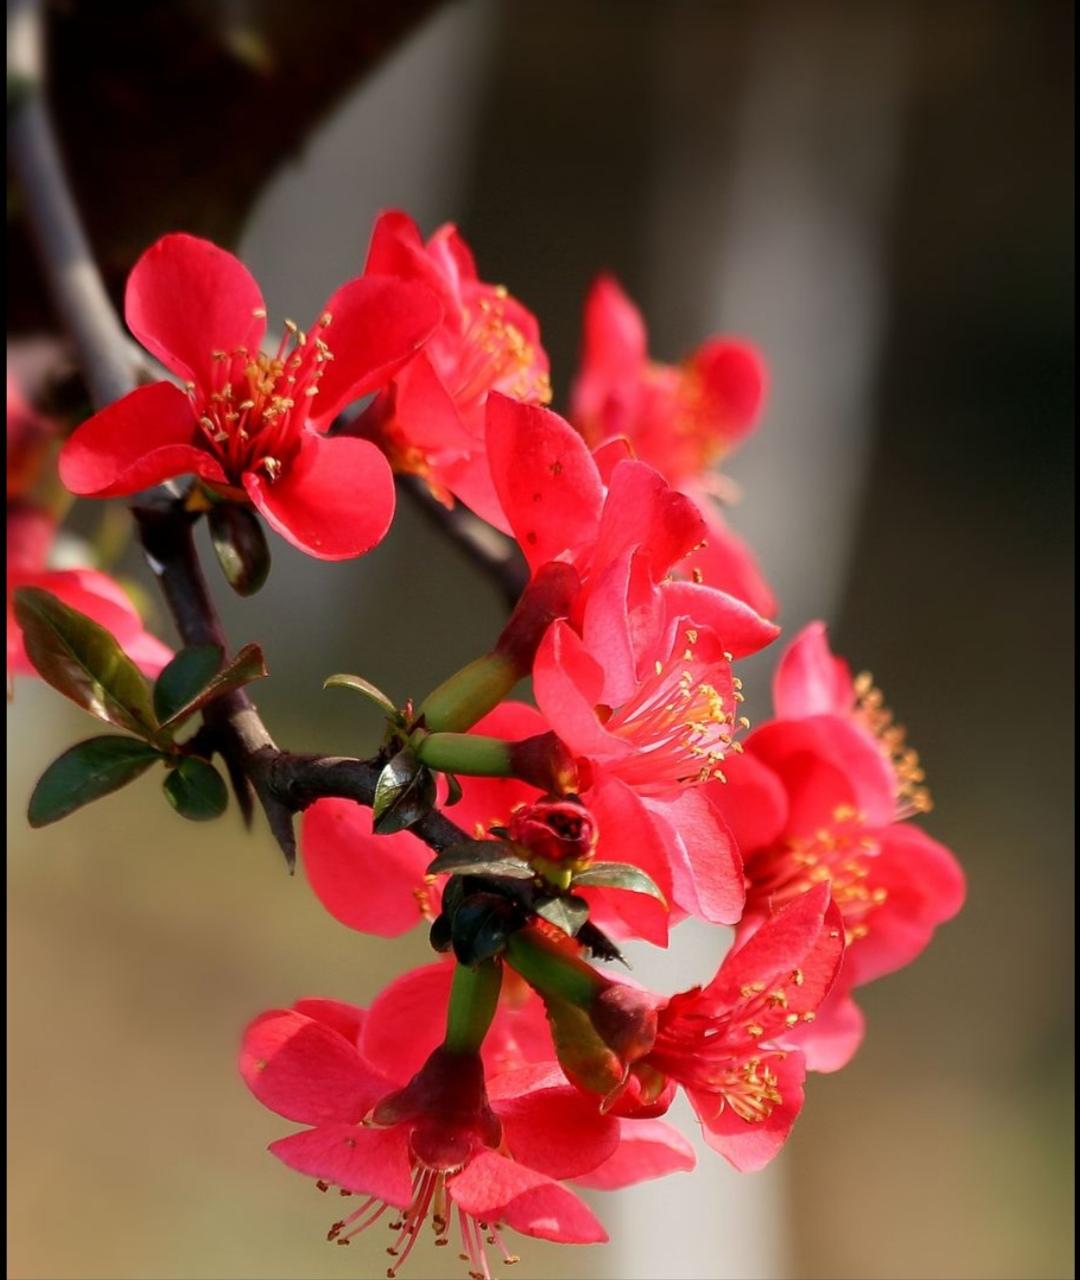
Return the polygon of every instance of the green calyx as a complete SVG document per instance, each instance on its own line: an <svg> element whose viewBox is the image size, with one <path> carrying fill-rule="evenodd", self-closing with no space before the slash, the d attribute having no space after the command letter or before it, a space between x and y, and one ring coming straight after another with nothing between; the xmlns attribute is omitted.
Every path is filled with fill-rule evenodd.
<svg viewBox="0 0 1080 1280"><path fill-rule="evenodd" d="M422 729L413 734L412 745L416 756L429 768L458 775L504 777L513 776L511 744L502 739L466 733L446 732L425 733Z"/></svg>
<svg viewBox="0 0 1080 1280"><path fill-rule="evenodd" d="M472 661L441 684L417 708L416 721L431 734L463 733L506 698L524 674L511 658L494 651Z"/></svg>

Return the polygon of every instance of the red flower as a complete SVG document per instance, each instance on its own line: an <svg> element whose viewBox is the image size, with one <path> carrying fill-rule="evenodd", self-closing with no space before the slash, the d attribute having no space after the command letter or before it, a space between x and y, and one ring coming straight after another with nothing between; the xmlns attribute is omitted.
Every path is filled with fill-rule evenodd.
<svg viewBox="0 0 1080 1280"><path fill-rule="evenodd" d="M594 448L622 436L637 455L695 502L708 527L707 541L681 569L750 603L762 616L775 616L776 602L750 550L727 526L712 498L722 492L710 469L740 443L756 424L765 392L766 370L758 351L740 339L713 338L704 343L681 366L661 365L648 359L646 334L641 314L611 276L597 279L586 301L581 369L573 389L571 419Z"/></svg>
<svg viewBox="0 0 1080 1280"><path fill-rule="evenodd" d="M402 212L384 212L375 225L365 271L427 285L443 303L443 321L421 352L395 376L392 386L366 412L360 427L384 448L396 470L418 473L445 502L451 493L491 523L507 529L492 486L485 445L485 409L488 393L494 390L519 400L546 404L551 397L547 355L541 347L537 319L502 287L479 280L472 254L453 224L442 225L425 244L414 221Z"/></svg>
<svg viewBox="0 0 1080 1280"><path fill-rule="evenodd" d="M500 1020L513 1022L515 1015L501 1011L484 1045L487 1086L479 1057L438 1047L452 966L434 965L397 979L366 1011L331 1001L301 1001L291 1010L274 1010L257 1017L245 1034L240 1070L253 1093L272 1110L309 1128L271 1144L270 1150L289 1167L364 1198L360 1206L331 1227L330 1238L342 1243L390 1213L396 1237L389 1251L395 1260L388 1274L395 1275L413 1249L424 1221L430 1217L437 1243L446 1243L456 1216L463 1251L474 1276L488 1276L485 1243L497 1245L507 1259L503 1227L540 1238L575 1243L601 1242L608 1237L589 1209L561 1181L592 1174L603 1185L617 1186L693 1166L686 1144L668 1129L645 1129L628 1146L622 1141L626 1126L601 1114L565 1079L551 1060L529 1064L521 1059Z"/></svg>
<svg viewBox="0 0 1080 1280"><path fill-rule="evenodd" d="M360 555L382 540L395 509L392 478L385 460L370 442L323 434L341 406L379 387L410 358L436 325L441 311L437 299L421 285L372 276L348 282L330 298L309 335L290 322L274 355L261 351L267 316L259 287L242 263L210 242L176 233L158 241L137 261L126 286L126 317L130 329L145 347L186 383L184 392L168 381L142 386L85 422L65 445L60 458L61 479L74 494L100 497L124 495L191 471L213 492L236 501L250 501L281 535L312 556L333 560Z"/></svg>
<svg viewBox="0 0 1080 1280"><path fill-rule="evenodd" d="M548 954L544 965L530 969L529 953L512 940L510 960L542 987L562 1066L583 1091L603 1094L602 1112L653 1118L669 1108L677 1085L682 1085L701 1121L706 1141L741 1171L758 1170L776 1154L792 1128L803 1101L804 1058L789 1042L794 1027L813 1022L836 977L844 952L842 921L823 884L783 906L740 948L728 954L711 983L665 999L624 982L613 982L594 973L581 975L592 992L571 1002L560 996L559 951L566 966L579 964L561 944L524 940L524 945Z"/></svg>
<svg viewBox="0 0 1080 1280"><path fill-rule="evenodd" d="M9 684L13 676L37 674L26 655L22 634L14 615L13 594L20 587L38 587L50 592L65 604L92 619L110 631L124 650L148 676L156 676L173 656L170 649L145 630L141 618L122 589L105 574L91 569L49 570L46 561L55 536L56 521L45 512L25 504L19 504L7 510L7 672Z"/></svg>
<svg viewBox="0 0 1080 1280"><path fill-rule="evenodd" d="M710 797L734 828L742 850L749 887L744 936L772 911L817 883L828 883L844 924L849 951L841 981L812 1029L801 1029L797 1038L814 1070L836 1070L849 1060L863 1037L863 1017L848 995L851 989L909 964L928 944L936 928L959 912L965 895L964 875L949 850L903 819L930 806L920 766L868 681L852 682L846 664L829 654L823 624L815 623L801 632L780 661L775 688L778 718L763 725L747 738L745 755L731 766L727 787L710 789Z"/></svg>

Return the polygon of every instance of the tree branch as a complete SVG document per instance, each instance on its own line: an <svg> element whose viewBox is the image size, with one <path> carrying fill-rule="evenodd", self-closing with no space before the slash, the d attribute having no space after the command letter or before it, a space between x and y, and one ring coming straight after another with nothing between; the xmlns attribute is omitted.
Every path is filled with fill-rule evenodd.
<svg viewBox="0 0 1080 1280"><path fill-rule="evenodd" d="M493 580L508 607L513 608L528 581L528 569L515 544L507 537L459 504L449 509L435 497L418 476L402 475L397 478L398 486L430 522L461 549L469 561Z"/></svg>
<svg viewBox="0 0 1080 1280"><path fill-rule="evenodd" d="M49 285L62 320L72 335L94 404L99 408L128 393L137 383L138 360L111 305L70 193L44 96L42 8L38 0L11 0L8 11L9 79L14 76L21 99L13 109L9 139L13 164ZM278 748L246 692L238 690L205 707L202 740L224 758L241 806L248 816L252 788L291 869L296 852L293 815L323 796L339 796L371 807L382 761L297 755ZM197 517L187 512L174 485L163 485L136 495L130 506L148 563L157 578L184 645L215 643L228 652L226 637L205 580L191 534ZM468 835L438 812L430 812L409 829L438 852ZM496 558L482 551L479 536L458 513L447 512L448 519L436 521L490 573ZM512 603L520 592L508 576L501 585Z"/></svg>

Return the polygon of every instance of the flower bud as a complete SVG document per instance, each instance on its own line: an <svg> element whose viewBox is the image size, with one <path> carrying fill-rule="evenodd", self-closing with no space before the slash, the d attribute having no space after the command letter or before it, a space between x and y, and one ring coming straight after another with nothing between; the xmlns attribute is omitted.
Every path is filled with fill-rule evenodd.
<svg viewBox="0 0 1080 1280"><path fill-rule="evenodd" d="M558 866L568 863L572 870L582 869L592 858L597 842L597 829L590 811L583 805L572 800L550 799L517 808L508 822L508 837L529 855L535 855Z"/></svg>

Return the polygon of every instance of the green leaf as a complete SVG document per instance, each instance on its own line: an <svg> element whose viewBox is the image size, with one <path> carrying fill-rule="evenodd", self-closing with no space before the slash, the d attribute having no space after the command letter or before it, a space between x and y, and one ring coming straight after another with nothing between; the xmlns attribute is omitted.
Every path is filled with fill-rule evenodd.
<svg viewBox="0 0 1080 1280"><path fill-rule="evenodd" d="M376 784L373 807L373 829L375 834L390 834L406 829L430 811L435 806L436 790L434 778L430 771L420 763L409 749L405 748L392 758L383 769Z"/></svg>
<svg viewBox="0 0 1080 1280"><path fill-rule="evenodd" d="M638 867L630 864L614 862L596 862L574 876L572 882L575 887L583 886L617 888L648 895L654 898L663 905L667 905L666 898L650 876Z"/></svg>
<svg viewBox="0 0 1080 1280"><path fill-rule="evenodd" d="M348 674L336 674L327 678L324 682L323 688L344 688L353 690L377 705L387 717L399 723L402 718L389 696L373 684L360 676Z"/></svg>
<svg viewBox="0 0 1080 1280"><path fill-rule="evenodd" d="M207 518L213 547L227 581L238 594L245 597L255 594L265 582L269 572L271 562L269 549L261 522L250 508L233 502L215 502L210 507Z"/></svg>
<svg viewBox="0 0 1080 1280"><path fill-rule="evenodd" d="M228 796L226 784L212 764L193 756L187 756L169 773L163 785L167 798L181 816L197 822L219 817L227 808Z"/></svg>
<svg viewBox="0 0 1080 1280"><path fill-rule="evenodd" d="M537 914L569 935L573 937L588 919L589 909L584 899L570 895L549 898L536 904L534 909Z"/></svg>
<svg viewBox="0 0 1080 1280"><path fill-rule="evenodd" d="M142 774L157 760L163 758L161 753L140 740L124 736L106 735L92 738L73 746L51 763L34 788L28 807L28 821L35 829L59 820L86 804L118 789Z"/></svg>
<svg viewBox="0 0 1080 1280"><path fill-rule="evenodd" d="M244 646L231 661L215 674L185 702L171 713L168 719L163 722L162 728L172 730L209 703L268 674L263 652L258 644L251 643Z"/></svg>
<svg viewBox="0 0 1080 1280"><path fill-rule="evenodd" d="M174 713L186 705L207 683L219 670L223 657L223 649L216 644L191 645L181 649L159 675L153 690L153 702L156 714L162 723L167 722Z"/></svg>
<svg viewBox="0 0 1080 1280"><path fill-rule="evenodd" d="M427 868L427 874L481 874L526 880L534 877L535 873L528 863L507 853L507 846L500 842L494 841L467 840L452 846L438 855Z"/></svg>
<svg viewBox="0 0 1080 1280"><path fill-rule="evenodd" d="M504 949L507 937L524 923L521 912L505 898L494 894L476 893L466 898L453 914L451 925L451 939L455 956L461 964L474 965L494 956Z"/></svg>
<svg viewBox="0 0 1080 1280"><path fill-rule="evenodd" d="M447 785L447 794L443 807L448 808L453 806L460 802L463 797L463 791L460 782L456 776L450 773L444 773L444 777Z"/></svg>
<svg viewBox="0 0 1080 1280"><path fill-rule="evenodd" d="M98 718L146 738L152 738L158 727L148 682L108 630L38 587L24 587L15 592L15 614L23 633L27 655L38 672L53 687Z"/></svg>

